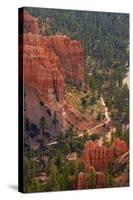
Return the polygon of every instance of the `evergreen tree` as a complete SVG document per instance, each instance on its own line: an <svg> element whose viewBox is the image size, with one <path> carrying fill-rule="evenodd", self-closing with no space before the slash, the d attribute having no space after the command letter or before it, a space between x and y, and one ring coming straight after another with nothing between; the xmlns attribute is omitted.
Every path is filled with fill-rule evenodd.
<svg viewBox="0 0 133 200"><path fill-rule="evenodd" d="M32 192L41 192L42 190L41 183L39 182L40 181L34 178L32 182Z"/></svg>
<svg viewBox="0 0 133 200"><path fill-rule="evenodd" d="M42 144L43 148L46 144L47 138L46 140L47 136L44 134L47 133L46 130L48 127L46 120L44 116L43 115L40 119L39 124L41 132L42 142Z"/></svg>
<svg viewBox="0 0 133 200"><path fill-rule="evenodd" d="M49 191L59 191L60 190L60 186L58 180L58 171L56 165L51 161L50 165L49 176L49 177L47 185Z"/></svg>

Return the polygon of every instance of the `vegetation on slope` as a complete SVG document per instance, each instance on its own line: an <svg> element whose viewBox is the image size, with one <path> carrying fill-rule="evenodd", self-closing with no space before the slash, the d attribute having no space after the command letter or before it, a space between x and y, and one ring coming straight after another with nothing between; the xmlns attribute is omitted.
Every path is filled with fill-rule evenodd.
<svg viewBox="0 0 133 200"><path fill-rule="evenodd" d="M102 119L103 108L100 103L100 97L103 97L109 109L113 126L115 126L115 130L112 134L112 137L110 141L106 141L106 135L103 139L103 144L106 146L111 146L114 139L118 137L129 143L129 89L127 85L122 83L128 71L129 55L129 18L128 14L110 13L84 12L48 9L25 8L34 16L37 17L40 24L41 32L44 35L64 34L69 36L73 39L80 40L83 46L85 63L85 84L87 89L82 89L78 90L71 85L70 84L66 86L65 100L85 115L95 119ZM75 138L75 134L73 129L71 126L67 133L59 133L56 139L59 142L55 145L48 146L42 142L43 144L41 149L35 150L29 148L25 149L24 156L24 188L25 192L44 191L70 190L70 176L75 176L75 183L77 183L77 176L79 172L84 172L84 166L79 159L71 161L67 159L68 154L76 152L78 159L83 151L84 143L89 140L93 140L97 142L99 138L95 136L89 136L86 134L81 138ZM104 174L106 178L105 187L110 187L115 186L114 179L119 176L122 175L123 171L112 173L112 165L105 170ZM88 173L88 177L92 177L88 183L88 188L96 188L95 171L94 169L93 174ZM40 131L44 132L46 128L46 123L45 119L40 119ZM124 169L124 173L129 171L128 162ZM39 178L41 176L46 178L46 182L41 182Z"/></svg>

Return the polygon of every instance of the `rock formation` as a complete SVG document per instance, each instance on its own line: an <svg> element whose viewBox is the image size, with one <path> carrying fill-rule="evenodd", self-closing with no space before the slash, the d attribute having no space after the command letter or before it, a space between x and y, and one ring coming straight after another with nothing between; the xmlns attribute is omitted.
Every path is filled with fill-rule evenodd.
<svg viewBox="0 0 133 200"><path fill-rule="evenodd" d="M128 146L124 141L119 138L116 138L113 143L112 147L114 152L115 157L117 157L123 154L128 151Z"/></svg>
<svg viewBox="0 0 133 200"><path fill-rule="evenodd" d="M90 175L89 178L87 173L80 172L78 175L77 188L77 189L81 189L96 188L103 188L105 185L105 176L103 172L96 172L95 176L92 176L90 173L91 177ZM93 169L94 171L94 168ZM90 171L91 173L91 170Z"/></svg>
<svg viewBox="0 0 133 200"><path fill-rule="evenodd" d="M82 156L82 160L84 161L85 167L87 171L90 170L91 166L93 166L96 170L97 171L103 171L107 168L108 164L112 161L113 157L113 153L112 149L104 146L99 146L96 142L90 141L86 143L84 149Z"/></svg>
<svg viewBox="0 0 133 200"><path fill-rule="evenodd" d="M118 187L129 186L129 174L127 172L123 172L125 173L121 173L123 174L121 175L116 178L115 179L115 186Z"/></svg>
<svg viewBox="0 0 133 200"><path fill-rule="evenodd" d="M82 49L79 41L71 40L69 37L65 36L56 35L54 36L50 36L48 37L34 34L28 33L30 34L24 34L24 39L23 37L24 45L30 45L42 48L47 48L56 55L60 63L60 70L62 70L64 77L66 81L73 84L78 87L80 87L84 82L84 70L83 55L83 51Z"/></svg>
<svg viewBox="0 0 133 200"><path fill-rule="evenodd" d="M105 187L105 171L108 167L108 165L113 163L112 173L122 170L127 164L128 162L128 149L127 145L123 140L117 139L115 140L114 141L112 147L109 148L104 146L99 146L96 142L90 141L86 142L85 147L84 145L84 150L81 156L81 159L84 164L85 168L85 172L81 172L78 174L77 187L78 189L82 189L93 188L93 185L94 183L96 188L101 188ZM115 181L117 182L121 182L118 180L121 178L115 179L117 180ZM92 175L92 171L94 171L93 177ZM123 177L121 176L122 181L123 179ZM90 174L89 178L88 175L88 174ZM127 176L126 179L127 181ZM90 187L89 185L90 182ZM95 173L95 177L94 175Z"/></svg>
<svg viewBox="0 0 133 200"><path fill-rule="evenodd" d="M77 132L81 133L85 130L90 129L102 122L99 122L89 120L73 107L65 102L64 98L65 84L68 83L80 88L84 83L84 73L83 50L79 41L73 40L64 35L45 36L41 36L37 20L26 12L24 12L24 16L20 14L20 21L23 20L24 24L24 33L20 35L20 43L19 47L20 59L20 63L23 68L23 73L25 106L25 120L28 119L34 125L39 126L39 119L44 115L49 126L49 131L51 135L53 134L59 133L59 131L66 130L69 126L74 124ZM105 177L104 172L112 161L128 151L128 147L126 143L118 138L114 140L112 147L99 146L96 142L89 141L85 144L81 159L85 166L85 172L79 172L78 177L70 176L70 189L85 189L90 187L86 184L88 179L87 174L91 171L92 167L95 171L96 179L96 187L100 188L105 186ZM122 167L128 161L126 156L119 161ZM32 138L28 138L31 144L29 146L33 145L36 141ZM55 126L53 122L55 115L59 124ZM116 172L119 168L115 167Z"/></svg>
<svg viewBox="0 0 133 200"><path fill-rule="evenodd" d="M73 190L77 189L77 179L75 175L71 175L70 177L69 175L69 187L72 191Z"/></svg>
<svg viewBox="0 0 133 200"><path fill-rule="evenodd" d="M37 19L35 18L27 12L25 11L23 12L21 12L19 16L19 21L21 25L22 23L23 27L23 33L27 33L30 32L34 34L39 34L40 32L39 27L37 21Z"/></svg>
<svg viewBox="0 0 133 200"><path fill-rule="evenodd" d="M64 94L64 79L63 74L61 69L61 65L58 57L53 50L46 45L45 44L45 39L41 37L38 35L34 35L30 33L28 33L23 35L23 57L24 77L24 83L26 87L31 87L36 89L39 97L41 102L42 100L45 104L49 104L54 100L60 103L61 104L63 104Z"/></svg>
<svg viewBox="0 0 133 200"><path fill-rule="evenodd" d="M26 12L24 12L24 15L20 14L20 21L23 20L24 24L24 33L33 33L26 36L25 36L24 40L24 44L31 45L38 47L39 46L43 48L47 47L47 48L51 49L58 58L61 64L62 70L63 70L65 79L69 82L72 83L77 86L81 86L83 84L84 80L84 71L83 54L83 50L81 46L80 41L72 40L68 37L64 35L58 35L50 36L48 37L39 35L40 31L39 30L39 26L37 22L37 19L32 16Z"/></svg>
<svg viewBox="0 0 133 200"><path fill-rule="evenodd" d="M37 124L39 119L46 113L42 111L46 109L43 108L42 105L46 106L50 110L52 117L55 112L62 128L66 128L69 124L65 121L67 115L66 112L70 109L64 109L66 108L64 100L64 96L65 82L68 82L78 87L84 84L84 74L83 51L79 41L72 40L68 37L63 35L45 36L40 35L39 27L37 21L38 20L26 12L24 14L20 14L20 23L22 19L24 23L24 33L20 35L20 43L19 47L20 51L20 62L23 66L24 81L25 95L25 116L33 123ZM79 118L81 118L80 113L79 114Z"/></svg>
<svg viewBox="0 0 133 200"><path fill-rule="evenodd" d="M84 161L85 167L87 171L93 166L96 170L96 171L100 172L104 171L113 160L114 159L127 152L128 151L128 147L126 143L122 140L118 138L119 139L115 139L112 145L112 147L99 146L96 142L90 141L87 142L84 147L84 151L83 151L81 159Z"/></svg>
<svg viewBox="0 0 133 200"><path fill-rule="evenodd" d="M63 67L65 80L68 82L73 84L79 87L83 84L84 80L84 71L83 54L83 50L81 47L80 41L72 40L70 40L70 38L66 36L62 36L58 35L60 36L52 36L51 35L49 45L51 42L51 46L54 50L57 56L58 56Z"/></svg>
<svg viewBox="0 0 133 200"><path fill-rule="evenodd" d="M77 188L78 190L83 189L87 188L85 186L85 184L86 180L85 182L86 178L85 173L81 172L78 174L78 181Z"/></svg>
<svg viewBox="0 0 133 200"><path fill-rule="evenodd" d="M103 172L97 172L96 175L96 180L97 188L101 188L105 187L105 176Z"/></svg>

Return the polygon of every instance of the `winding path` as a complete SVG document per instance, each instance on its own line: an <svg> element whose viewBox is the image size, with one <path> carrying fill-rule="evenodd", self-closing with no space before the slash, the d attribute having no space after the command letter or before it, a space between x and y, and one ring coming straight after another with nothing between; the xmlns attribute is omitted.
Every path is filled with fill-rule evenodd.
<svg viewBox="0 0 133 200"><path fill-rule="evenodd" d="M92 133L90 133L98 128L103 126L109 123L111 120L108 113L108 109L102 97L100 98L101 100L101 102L104 107L104 113L106 121L101 123L102 124L97 125L94 127L88 130L87 132L90 136ZM82 133L77 136L78 137L83 137L84 133Z"/></svg>
<svg viewBox="0 0 133 200"><path fill-rule="evenodd" d="M89 128L87 132L90 136L92 133L92 131L96 130L96 129L101 127L109 123L111 120L108 113L108 109L103 99L103 97L99 98L101 99L101 102L104 107L104 111L105 119L107 121L100 123L102 124L99 124L90 129ZM51 146L56 144L59 142L55 141L53 142L51 142L47 144L47 146ZM83 137L84 133L82 133L77 136L75 138Z"/></svg>

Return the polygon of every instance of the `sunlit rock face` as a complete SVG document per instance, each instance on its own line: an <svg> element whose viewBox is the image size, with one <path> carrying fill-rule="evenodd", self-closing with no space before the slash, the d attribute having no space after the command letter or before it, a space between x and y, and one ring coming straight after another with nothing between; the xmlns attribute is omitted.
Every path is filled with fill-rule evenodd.
<svg viewBox="0 0 133 200"><path fill-rule="evenodd" d="M112 147L114 152L115 157L117 157L123 154L128 151L128 147L127 143L126 143L122 140L120 138L116 138L113 143Z"/></svg>
<svg viewBox="0 0 133 200"><path fill-rule="evenodd" d="M91 170L89 169L93 166L96 170L96 171L101 172L105 170L113 160L114 159L118 157L128 151L128 147L126 143L118 138L119 139L115 139L112 145L112 147L99 146L96 142L90 141L89 141L85 144L84 149L82 155L82 159L84 162L86 170Z"/></svg>
<svg viewBox="0 0 133 200"><path fill-rule="evenodd" d="M30 33L27 34L24 34L23 52L24 58L23 56L24 74L24 83L26 87L31 87L36 88L37 91L39 96L40 100L47 104L51 104L50 100L51 101L59 102L61 104L63 103L64 95L64 79L63 74L61 69L61 65L58 57L53 50L45 45L45 43L44 38L40 37L40 35L34 35Z"/></svg>
<svg viewBox="0 0 133 200"><path fill-rule="evenodd" d="M99 146L96 142L90 141L86 143L84 149L82 156L82 158L85 164L86 170L89 170L91 167L92 165L96 170L97 171L102 171L106 169L110 161L111 162L113 158L113 153L112 149L104 146Z"/></svg>
<svg viewBox="0 0 133 200"><path fill-rule="evenodd" d="M49 43L54 50L56 54L59 58L63 68L64 73L64 77L66 81L71 83L78 87L80 87L84 82L84 71L83 54L83 50L81 47L80 41L72 40L69 37L65 36L53 36L49 37L51 42L49 42Z"/></svg>
<svg viewBox="0 0 133 200"><path fill-rule="evenodd" d="M85 189L92 188L92 186L88 184L90 182L91 184L92 180L91 176L89 179L87 173L80 172L78 175L77 185L77 189L79 190L81 189ZM103 188L105 185L105 176L103 172L96 172L95 180L93 180L94 183L95 181L95 187L98 188Z"/></svg>
<svg viewBox="0 0 133 200"><path fill-rule="evenodd" d="M25 11L23 17L20 13L20 17L24 22L24 33L20 35L20 46L19 44L20 51L20 55L24 55L20 59L20 63L22 64L23 68L25 95L25 106L26 104L25 114L26 118L30 119L31 122L37 124L42 115L48 117L45 112L46 108L50 110L52 118L55 112L60 123L60 129L65 129L69 125L65 122L65 118L67 118L67 111L65 108L64 94L65 86L65 82L69 82L77 87L81 87L84 83L84 74L83 51L79 41L72 40L68 37L63 35L56 35L47 37L40 34L39 27L37 19L32 16ZM46 107L41 106L43 105Z"/></svg>
<svg viewBox="0 0 133 200"><path fill-rule="evenodd" d="M29 12L23 11L25 12L21 12L19 15L19 18L20 24L23 24L23 33L26 33L31 32L33 34L38 34L40 33L39 26L37 22L37 19L28 13Z"/></svg>
<svg viewBox="0 0 133 200"><path fill-rule="evenodd" d="M35 35L30 33L29 34L25 34L24 39L24 44L26 45L30 45L34 46L39 49L40 48L42 47L45 50L49 50L49 58L47 57L48 59L52 59L53 57L53 63L54 61L53 53L58 58L58 62L60 63L60 67L58 63L57 67L63 72L64 80L78 87L82 86L84 82L84 70L83 55L83 51L82 49L79 41L71 40L69 37L57 35L55 36L51 36L47 37L39 35ZM46 51L45 51L46 53L48 52Z"/></svg>
<svg viewBox="0 0 133 200"><path fill-rule="evenodd" d="M89 141L85 143L84 149L81 156L81 160L84 164L85 168L85 173L81 172L78 174L77 187L79 189L85 189L89 187L86 184L88 180L87 173L91 173L93 169L95 172L95 179L94 181L96 185L95 187L97 188L101 188L105 187L105 182L106 184L105 178L106 180L105 174L105 170L108 169L109 166L113 166L112 170L113 173L122 169L122 166L128 162L128 147L126 143L122 140L118 138L116 138L113 143L111 147L99 146L97 142ZM126 183L128 179L128 176L126 172L124 175L124 177L122 176L121 176L115 180L116 182L116 186L117 184L119 185L120 184L120 180L122 180L122 182Z"/></svg>

